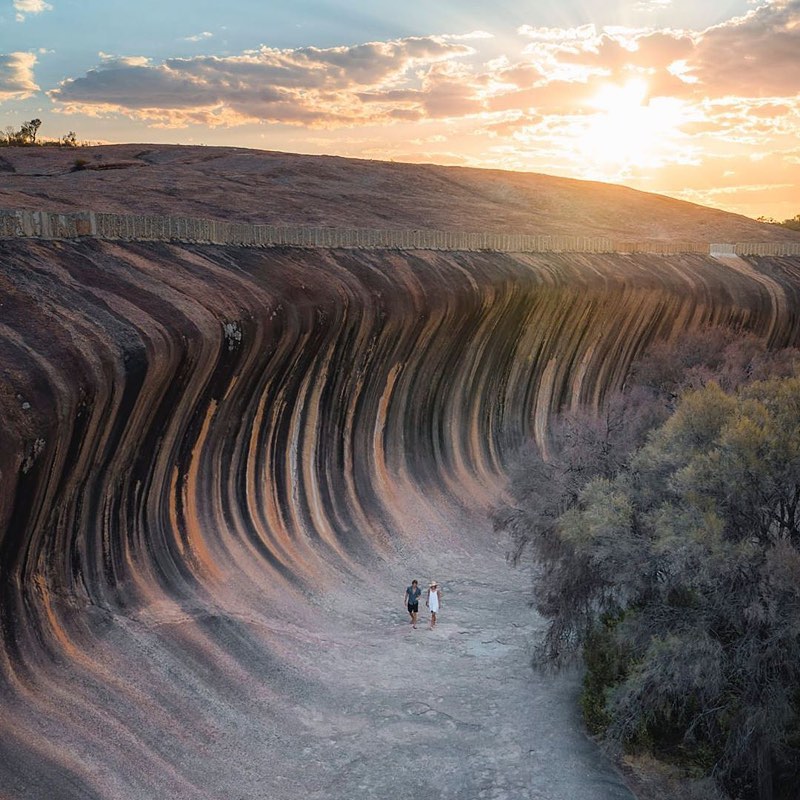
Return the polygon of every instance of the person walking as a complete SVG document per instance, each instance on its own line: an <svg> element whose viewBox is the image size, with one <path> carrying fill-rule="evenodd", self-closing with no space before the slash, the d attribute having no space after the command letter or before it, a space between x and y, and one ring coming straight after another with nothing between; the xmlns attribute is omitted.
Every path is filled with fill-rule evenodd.
<svg viewBox="0 0 800 800"><path fill-rule="evenodd" d="M411 581L411 585L407 587L404 598L404 602L410 615L412 627L416 629L418 611L419 609L419 598L421 594L421 590L418 585L418 581L415 579Z"/></svg>
<svg viewBox="0 0 800 800"><path fill-rule="evenodd" d="M426 605L429 609L431 615L430 628L431 630L435 628L437 617L441 604L442 595L436 581L431 583L427 593L426 601Z"/></svg>

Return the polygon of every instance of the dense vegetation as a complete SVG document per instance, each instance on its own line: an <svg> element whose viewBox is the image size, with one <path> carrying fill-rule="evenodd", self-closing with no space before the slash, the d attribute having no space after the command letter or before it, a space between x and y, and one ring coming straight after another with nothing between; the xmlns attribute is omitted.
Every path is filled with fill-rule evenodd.
<svg viewBox="0 0 800 800"><path fill-rule="evenodd" d="M79 143L75 133L71 131L57 139L45 139L37 138L42 122L38 119L33 119L22 124L20 128L16 129L11 126L6 127L5 131L0 132L0 146L45 146L78 147Z"/></svg>
<svg viewBox="0 0 800 800"><path fill-rule="evenodd" d="M736 798L794 798L800 774L800 384L798 351L766 352L756 341L717 330L681 340L674 348L658 347L636 366L627 389L609 400L602 414L564 415L556 429L545 458L533 447L512 479L515 505L498 513L498 524L513 533L521 550L529 547L541 569L535 587L536 606L549 622L539 658L556 666L580 652L586 665L582 705L588 728L633 751L647 752L712 776Z"/></svg>

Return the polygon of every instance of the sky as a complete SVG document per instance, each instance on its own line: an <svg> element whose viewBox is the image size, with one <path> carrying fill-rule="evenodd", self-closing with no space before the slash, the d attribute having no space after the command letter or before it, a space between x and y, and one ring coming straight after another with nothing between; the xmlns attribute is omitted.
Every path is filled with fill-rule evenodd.
<svg viewBox="0 0 800 800"><path fill-rule="evenodd" d="M72 130L85 141L205 144L529 171L618 183L756 217L784 219L800 214L800 0L431 0L293 0L289 3L258 0L0 0L0 130L39 117L42 136L56 137Z"/></svg>

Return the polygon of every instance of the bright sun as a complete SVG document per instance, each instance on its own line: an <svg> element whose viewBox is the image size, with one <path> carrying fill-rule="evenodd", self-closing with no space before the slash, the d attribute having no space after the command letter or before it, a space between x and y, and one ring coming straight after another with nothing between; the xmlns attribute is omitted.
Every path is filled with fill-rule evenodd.
<svg viewBox="0 0 800 800"><path fill-rule="evenodd" d="M597 109L588 119L587 124L580 136L579 146L581 151L598 171L617 170L627 167L657 166L661 163L670 139L676 135L683 118L681 102L670 98L656 98L647 103L648 85L644 79L634 78L622 85L608 84L601 88L590 101L590 107Z"/></svg>

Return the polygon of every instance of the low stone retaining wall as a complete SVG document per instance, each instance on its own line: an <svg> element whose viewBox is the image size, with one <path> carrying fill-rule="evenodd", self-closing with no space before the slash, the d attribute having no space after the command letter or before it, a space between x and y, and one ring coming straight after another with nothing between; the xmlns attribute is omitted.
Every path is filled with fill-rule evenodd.
<svg viewBox="0 0 800 800"><path fill-rule="evenodd" d="M46 239L69 239L87 236L110 240L184 242L255 247L301 247L463 251L629 253L695 253L721 255L800 255L800 242L716 244L672 241L623 241L602 237L546 236L521 234L478 233L426 230L391 230L261 225L192 218L142 215L126 215L88 211L69 213L38 211L0 211L0 238L28 237Z"/></svg>

